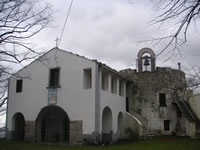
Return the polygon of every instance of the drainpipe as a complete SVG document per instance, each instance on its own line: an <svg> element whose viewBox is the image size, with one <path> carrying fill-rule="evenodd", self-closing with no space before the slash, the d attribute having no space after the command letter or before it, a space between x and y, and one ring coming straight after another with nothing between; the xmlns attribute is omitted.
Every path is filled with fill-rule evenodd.
<svg viewBox="0 0 200 150"><path fill-rule="evenodd" d="M97 135L96 136L97 140L100 141L100 80L101 68L102 68L100 63L96 62L95 73L95 131Z"/></svg>

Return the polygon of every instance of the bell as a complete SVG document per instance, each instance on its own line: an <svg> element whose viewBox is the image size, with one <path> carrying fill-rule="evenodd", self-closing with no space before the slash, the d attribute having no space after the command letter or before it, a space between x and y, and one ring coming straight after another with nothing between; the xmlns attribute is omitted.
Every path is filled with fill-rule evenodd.
<svg viewBox="0 0 200 150"><path fill-rule="evenodd" d="M144 62L144 66L149 66L150 65L149 61L148 56L145 56L144 59L145 59Z"/></svg>

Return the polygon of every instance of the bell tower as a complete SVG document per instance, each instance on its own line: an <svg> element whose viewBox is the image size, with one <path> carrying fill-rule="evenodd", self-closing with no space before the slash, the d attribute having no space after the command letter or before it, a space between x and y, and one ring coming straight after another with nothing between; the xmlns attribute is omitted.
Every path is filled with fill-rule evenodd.
<svg viewBox="0 0 200 150"><path fill-rule="evenodd" d="M144 71L154 72L156 67L155 64L155 54L152 49L148 48L144 48L140 50L137 56L138 57L137 62L138 72L146 72Z"/></svg>

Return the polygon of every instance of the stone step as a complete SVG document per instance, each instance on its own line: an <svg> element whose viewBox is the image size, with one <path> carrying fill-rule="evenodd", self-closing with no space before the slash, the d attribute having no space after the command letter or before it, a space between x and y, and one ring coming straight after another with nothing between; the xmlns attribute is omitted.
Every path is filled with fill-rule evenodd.
<svg viewBox="0 0 200 150"><path fill-rule="evenodd" d="M143 132L143 135L154 135L154 133L152 132Z"/></svg>
<svg viewBox="0 0 200 150"><path fill-rule="evenodd" d="M200 134L200 130L196 130L196 134Z"/></svg>
<svg viewBox="0 0 200 150"><path fill-rule="evenodd" d="M200 134L196 134L196 139L200 139Z"/></svg>
<svg viewBox="0 0 200 150"><path fill-rule="evenodd" d="M196 129L199 130L200 130L200 124L198 124L197 126L196 124Z"/></svg>
<svg viewBox="0 0 200 150"><path fill-rule="evenodd" d="M196 138L199 139L200 139L200 130L196 130Z"/></svg>
<svg viewBox="0 0 200 150"><path fill-rule="evenodd" d="M174 135L178 136L182 136L180 137L185 136L186 136L186 133L184 132L176 132L177 133Z"/></svg>
<svg viewBox="0 0 200 150"><path fill-rule="evenodd" d="M140 136L140 140L150 140L151 138L147 136Z"/></svg>
<svg viewBox="0 0 200 150"><path fill-rule="evenodd" d="M149 140L153 137L155 136L153 135L144 135L139 137L141 138L139 139L145 140Z"/></svg>
<svg viewBox="0 0 200 150"><path fill-rule="evenodd" d="M148 140L152 138L154 135L154 133L145 128L143 128L143 135L139 138L143 140Z"/></svg>

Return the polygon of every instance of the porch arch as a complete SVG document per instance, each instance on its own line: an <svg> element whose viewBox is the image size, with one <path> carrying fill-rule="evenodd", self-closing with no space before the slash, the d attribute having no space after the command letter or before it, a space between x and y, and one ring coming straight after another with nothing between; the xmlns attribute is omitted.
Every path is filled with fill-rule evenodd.
<svg viewBox="0 0 200 150"><path fill-rule="evenodd" d="M24 140L25 128L25 120L23 114L18 112L19 113L16 113L13 117L13 129L14 129L12 137L14 140Z"/></svg>
<svg viewBox="0 0 200 150"><path fill-rule="evenodd" d="M118 126L118 130L119 138L122 138L123 134L123 113L121 112L119 112L118 116L118 120L117 124Z"/></svg>
<svg viewBox="0 0 200 150"><path fill-rule="evenodd" d="M67 114L61 107L57 106L47 106L43 108L38 115L38 116L36 120L36 141L43 142L63 142L68 143L69 141L69 126L70 122L69 118Z"/></svg>
<svg viewBox="0 0 200 150"><path fill-rule="evenodd" d="M112 131L113 133L112 128L112 123L113 121L112 112L111 110L108 106L104 108L102 114L102 143L108 143L112 142Z"/></svg>

